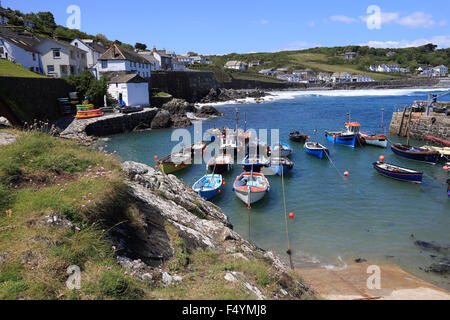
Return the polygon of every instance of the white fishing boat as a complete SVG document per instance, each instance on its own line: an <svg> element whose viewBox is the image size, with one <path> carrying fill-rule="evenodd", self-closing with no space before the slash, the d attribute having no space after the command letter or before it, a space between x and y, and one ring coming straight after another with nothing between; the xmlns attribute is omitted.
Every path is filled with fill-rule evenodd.
<svg viewBox="0 0 450 320"><path fill-rule="evenodd" d="M370 134L369 134L365 132L359 132L359 138L362 143L383 148L387 148L388 144L388 138L386 135Z"/></svg>
<svg viewBox="0 0 450 320"><path fill-rule="evenodd" d="M252 204L262 200L267 193L270 189L270 185L266 177L261 173L245 172L236 178L233 188L233 190L238 198L242 201L249 206Z"/></svg>
<svg viewBox="0 0 450 320"><path fill-rule="evenodd" d="M217 154L209 160L207 164L207 170L210 172L221 173L219 174L225 173L231 170L232 169L234 160L232 156L228 154Z"/></svg>
<svg viewBox="0 0 450 320"><path fill-rule="evenodd" d="M439 152L442 155L440 156L450 157L450 147L445 147L427 146L423 146L422 149L425 149L429 151Z"/></svg>

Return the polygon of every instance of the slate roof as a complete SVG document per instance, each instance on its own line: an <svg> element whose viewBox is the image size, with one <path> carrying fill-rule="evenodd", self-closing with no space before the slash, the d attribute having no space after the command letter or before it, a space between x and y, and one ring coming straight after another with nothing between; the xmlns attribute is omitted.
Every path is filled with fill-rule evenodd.
<svg viewBox="0 0 450 320"><path fill-rule="evenodd" d="M35 53L39 53L39 51L34 48L33 47L28 41L18 34L15 33L9 30L8 28L4 27L0 27L0 37L1 37L7 41L12 43L17 46L27 51Z"/></svg>
<svg viewBox="0 0 450 320"><path fill-rule="evenodd" d="M127 60L140 63L148 64L147 60L137 53L121 48L118 46L114 44L113 46L108 49L100 56L98 60Z"/></svg>
<svg viewBox="0 0 450 320"><path fill-rule="evenodd" d="M117 75L113 77L108 81L111 83L140 83L149 82L140 76L141 75L135 74L117 74Z"/></svg>

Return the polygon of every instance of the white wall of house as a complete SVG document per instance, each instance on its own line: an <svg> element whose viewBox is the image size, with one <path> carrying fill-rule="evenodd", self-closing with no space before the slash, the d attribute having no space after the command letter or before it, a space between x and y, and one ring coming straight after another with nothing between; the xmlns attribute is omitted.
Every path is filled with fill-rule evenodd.
<svg viewBox="0 0 450 320"><path fill-rule="evenodd" d="M0 15L0 25L5 24L7 24L9 20L7 20L9 19L5 16Z"/></svg>
<svg viewBox="0 0 450 320"><path fill-rule="evenodd" d="M126 72L139 74L142 78L151 78L151 68L150 63L146 63L146 64L134 62L127 60L102 60L98 61L96 65L97 73L99 76L105 72Z"/></svg>
<svg viewBox="0 0 450 320"><path fill-rule="evenodd" d="M20 63L23 67L29 70L36 72L40 72L40 64L41 58L40 54L28 51L16 45L12 42L6 40L0 37L0 57L16 63Z"/></svg>
<svg viewBox="0 0 450 320"><path fill-rule="evenodd" d="M70 44L76 47L77 47L82 50L86 51L87 63L88 68L92 68L97 62L97 61L101 54L93 49L93 48L86 44L82 41L78 39L74 39Z"/></svg>
<svg viewBox="0 0 450 320"><path fill-rule="evenodd" d="M36 46L36 49L41 53L44 72L46 75L58 78L62 78L71 75L80 75L83 71L87 69L87 63L86 52L78 49L72 46L66 45L49 39L45 39Z"/></svg>
<svg viewBox="0 0 450 320"><path fill-rule="evenodd" d="M144 82L142 83L112 83L108 85L108 91L111 96L119 101L120 94L122 94L122 99L126 104L127 106L148 105L150 104L148 82Z"/></svg>

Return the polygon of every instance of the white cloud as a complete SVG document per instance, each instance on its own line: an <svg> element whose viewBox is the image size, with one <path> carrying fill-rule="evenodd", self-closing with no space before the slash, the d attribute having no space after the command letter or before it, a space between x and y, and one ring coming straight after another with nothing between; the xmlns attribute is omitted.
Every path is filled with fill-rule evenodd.
<svg viewBox="0 0 450 320"><path fill-rule="evenodd" d="M269 23L269 21L264 19L263 19L259 21L261 25L262 23L264 25Z"/></svg>
<svg viewBox="0 0 450 320"><path fill-rule="evenodd" d="M404 16L400 16L400 14L396 12L381 12L381 24L396 24L412 28L431 28L437 25L437 24L433 19L432 15L421 11L417 11L409 15ZM368 16L361 16L359 17L362 21L367 22ZM443 20L438 24L441 26L445 25L447 21Z"/></svg>
<svg viewBox="0 0 450 320"><path fill-rule="evenodd" d="M334 22L343 22L349 24L353 23L357 23L358 21L357 19L341 15L330 16L330 20Z"/></svg>
<svg viewBox="0 0 450 320"><path fill-rule="evenodd" d="M376 48L402 48L422 46L427 44L432 43L436 45L440 48L446 48L450 47L450 35L446 35L442 36L435 36L431 38L425 39L427 38L418 39L410 41L411 40L389 41L370 41L362 45L368 46Z"/></svg>

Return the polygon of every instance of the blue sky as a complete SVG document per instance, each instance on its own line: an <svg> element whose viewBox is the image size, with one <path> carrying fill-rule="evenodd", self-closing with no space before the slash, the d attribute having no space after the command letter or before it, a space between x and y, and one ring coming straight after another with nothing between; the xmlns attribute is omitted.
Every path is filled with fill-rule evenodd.
<svg viewBox="0 0 450 320"><path fill-rule="evenodd" d="M69 5L78 5L81 10L81 30L91 34L104 33L111 41L116 39L132 44L142 42L148 45L174 50L179 54L194 51L204 54L215 54L278 51L288 49L299 49L317 46L337 46L355 44L366 44L377 47L401 47L419 45L432 42L443 48L450 47L450 1L427 0L353 1L346 0L336 1L270 0L229 0L225 1L203 0L178 1L152 0L41 0L37 1L23 0L1 0L3 7L9 7L25 12L52 11L57 23L65 25L69 15L65 12ZM377 5L381 10L381 29L369 30L366 23L367 9L371 5Z"/></svg>

